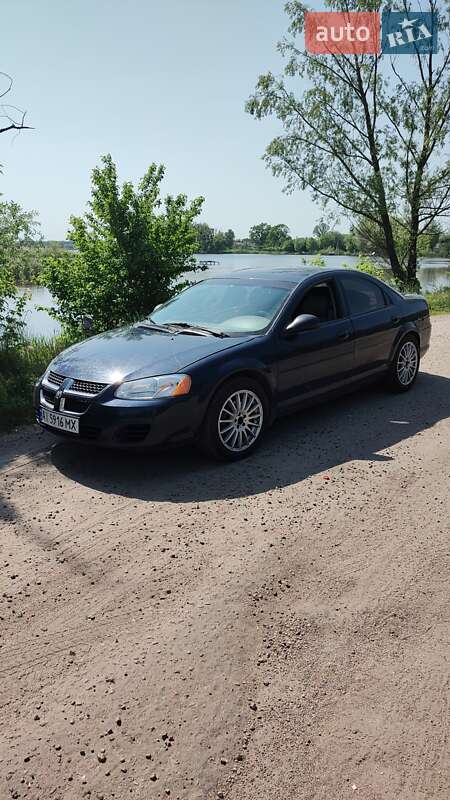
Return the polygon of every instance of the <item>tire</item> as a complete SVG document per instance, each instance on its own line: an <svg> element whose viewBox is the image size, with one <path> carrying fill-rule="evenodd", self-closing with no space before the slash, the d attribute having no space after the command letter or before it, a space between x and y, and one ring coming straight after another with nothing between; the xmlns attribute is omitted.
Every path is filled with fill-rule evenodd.
<svg viewBox="0 0 450 800"><path fill-rule="evenodd" d="M200 445L202 450L209 456L217 460L226 461L235 461L240 460L252 454L259 445L268 424L269 416L269 402L265 391L257 381L244 377L229 380L219 388L211 402L206 415L202 432Z"/></svg>
<svg viewBox="0 0 450 800"><path fill-rule="evenodd" d="M389 385L392 390L398 392L405 392L411 389L417 377L420 363L420 352L418 340L413 334L402 339L396 350L391 366L389 374Z"/></svg>

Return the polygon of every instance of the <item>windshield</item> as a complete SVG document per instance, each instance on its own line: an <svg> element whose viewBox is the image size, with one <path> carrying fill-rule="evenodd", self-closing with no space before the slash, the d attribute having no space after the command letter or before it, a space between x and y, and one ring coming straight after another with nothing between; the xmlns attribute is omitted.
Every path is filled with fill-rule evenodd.
<svg viewBox="0 0 450 800"><path fill-rule="evenodd" d="M206 280L187 289L152 313L151 320L158 324L184 323L205 328L218 333L231 334L258 333L264 331L274 318L290 291L286 288L263 283L257 285L253 282L216 280Z"/></svg>

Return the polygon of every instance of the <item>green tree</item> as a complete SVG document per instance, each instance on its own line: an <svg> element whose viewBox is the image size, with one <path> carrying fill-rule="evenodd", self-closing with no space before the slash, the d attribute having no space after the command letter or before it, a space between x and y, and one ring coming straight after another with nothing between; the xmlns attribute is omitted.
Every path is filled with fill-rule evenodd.
<svg viewBox="0 0 450 800"><path fill-rule="evenodd" d="M438 11L439 54L417 53L409 59L381 59L380 55L313 54L301 49L296 37L304 32L306 6L297 0L286 3L291 38L280 42L280 50L286 59L285 76L279 79L269 72L259 78L255 93L247 103L247 110L258 119L273 114L280 120L285 132L269 144L264 157L276 176L284 177L287 191L309 188L315 199L339 208L350 217L367 221L378 228L384 240L384 247L395 277L401 285L418 286L417 275L418 241L433 221L450 213L450 163L445 153L450 131L450 82L449 9L447 5L438 8L437 0L427 0L427 10ZM324 0L328 9L339 12L380 10L382 0ZM396 224L404 229L408 245L404 253L397 249L394 231ZM409 3L399 0L389 7L413 17ZM411 70L411 59L416 62Z"/></svg>
<svg viewBox="0 0 450 800"><path fill-rule="evenodd" d="M286 225L282 224L277 224L270 227L266 240L266 245L270 248L277 249L281 249L286 239L290 238L290 234L289 229Z"/></svg>
<svg viewBox="0 0 450 800"><path fill-rule="evenodd" d="M214 233L214 237L213 244L211 252L215 253L219 253L223 252L227 249L226 238L225 233L217 229Z"/></svg>
<svg viewBox="0 0 450 800"><path fill-rule="evenodd" d="M267 246L267 238L269 234L271 227L268 223L260 223L251 227L249 232L249 236L250 240L255 247L261 248Z"/></svg>
<svg viewBox="0 0 450 800"><path fill-rule="evenodd" d="M226 249L232 249L234 245L235 239L235 234L233 230L232 229L228 229L224 234L225 238L225 243Z"/></svg>
<svg viewBox="0 0 450 800"><path fill-rule="evenodd" d="M16 286L12 272L3 266L0 266L0 348L10 348L17 347L22 338L25 323L24 318L24 312L26 300L26 294L19 295Z"/></svg>
<svg viewBox="0 0 450 800"><path fill-rule="evenodd" d="M290 237L289 229L286 225L282 224L271 225L267 223L259 223L251 228L249 232L249 237L253 245L258 248L269 249L283 249L284 244Z"/></svg>
<svg viewBox="0 0 450 800"><path fill-rule="evenodd" d="M197 234L193 224L201 209L204 198L197 198L189 204L185 194L160 198L160 185L164 175L164 167L152 164L136 188L129 181L119 186L116 167L110 155L102 157L102 165L92 171L92 198L88 205L90 210L82 217L72 217L69 235L78 251L74 254L62 252L48 258L44 273L44 282L57 302L52 312L68 329L80 330L83 315L89 315L93 318L96 329L100 331L144 317L158 304L164 302L188 284L187 275L199 269L193 255L197 248Z"/></svg>
<svg viewBox="0 0 450 800"><path fill-rule="evenodd" d="M281 248L283 252L287 253L291 253L295 252L295 248L294 241L289 235L282 243Z"/></svg>
<svg viewBox="0 0 450 800"><path fill-rule="evenodd" d="M377 225L367 220L361 220L352 227L353 234L358 244L358 249L363 252L373 254L389 264L389 255L386 248L385 238ZM437 244L441 235L441 227L436 221L427 228L426 232L419 235L417 239L416 247L417 257L423 257L432 254L433 249ZM409 243L409 234L405 226L394 219L392 229L396 250L401 260L405 261L408 255Z"/></svg>
<svg viewBox="0 0 450 800"><path fill-rule="evenodd" d="M320 220L315 226L313 230L313 233L315 237L319 238L323 236L330 231L330 225L323 220Z"/></svg>
<svg viewBox="0 0 450 800"><path fill-rule="evenodd" d="M24 269L29 260L29 253L39 228L36 218L35 212L25 212L18 203L11 201L2 201L0 205L0 341L3 346L13 346L17 344L22 335L24 325L23 314L25 303L25 296L18 293L16 286L18 279L23 279Z"/></svg>
<svg viewBox="0 0 450 800"><path fill-rule="evenodd" d="M310 254L317 252L318 246L317 240L313 237L300 237L295 240L295 252L305 254L303 253Z"/></svg>
<svg viewBox="0 0 450 800"><path fill-rule="evenodd" d="M198 223L194 225L197 237L197 242L198 252L203 253L208 253L212 252L214 241L214 229L205 223Z"/></svg>

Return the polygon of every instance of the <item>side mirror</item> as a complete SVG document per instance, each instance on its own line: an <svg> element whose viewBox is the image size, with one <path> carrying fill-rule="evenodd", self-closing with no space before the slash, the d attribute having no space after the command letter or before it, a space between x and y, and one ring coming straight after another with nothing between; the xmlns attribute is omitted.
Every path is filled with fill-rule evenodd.
<svg viewBox="0 0 450 800"><path fill-rule="evenodd" d="M161 303L159 304L158 304L152 309L152 313L156 311L160 308L161 308L163 304Z"/></svg>
<svg viewBox="0 0 450 800"><path fill-rule="evenodd" d="M293 319L286 327L284 330L285 334L291 335L299 333L303 331L315 330L319 328L320 324L320 319L316 316L308 314L300 314Z"/></svg>

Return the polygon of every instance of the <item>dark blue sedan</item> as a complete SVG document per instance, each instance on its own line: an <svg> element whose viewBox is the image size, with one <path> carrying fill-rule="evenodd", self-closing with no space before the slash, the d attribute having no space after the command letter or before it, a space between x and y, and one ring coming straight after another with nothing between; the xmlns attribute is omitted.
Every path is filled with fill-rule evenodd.
<svg viewBox="0 0 450 800"><path fill-rule="evenodd" d="M333 393L355 387L368 379L383 377L396 391L410 390L418 374L420 358L429 347L431 327L427 302L418 295L403 295L372 276L346 269L323 270L305 267L296 269L244 270L199 282L152 312L149 318L131 326L104 333L70 347L54 359L35 388L36 420L45 428L67 438L118 447L159 447L193 440L214 457L233 461L251 453L260 442L265 430L275 418Z"/></svg>

